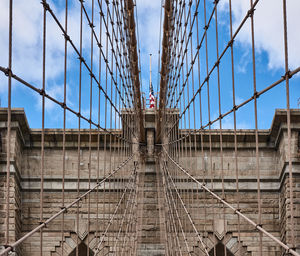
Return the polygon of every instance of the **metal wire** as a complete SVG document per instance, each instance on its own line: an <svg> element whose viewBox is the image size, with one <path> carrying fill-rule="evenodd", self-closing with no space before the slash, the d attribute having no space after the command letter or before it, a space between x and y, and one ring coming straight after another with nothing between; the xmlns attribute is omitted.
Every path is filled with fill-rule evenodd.
<svg viewBox="0 0 300 256"><path fill-rule="evenodd" d="M89 235L92 231L91 223L93 211L92 202L92 193L96 195L96 231L95 236L99 241L99 233L101 229L99 222L99 199L109 216L114 216L110 211L110 205L107 201L114 200L110 193L119 187L119 196L125 193L130 169L125 167L133 158L131 147L135 143L139 143L140 139L132 140L133 137L137 138L141 137L134 129L133 123L137 120L136 116L131 114L130 109L137 108L139 88L137 88L135 71L132 65L132 49L128 47L135 33L130 17L134 13L131 6L118 1L113 2L98 0L95 4L92 0L90 11L84 2L79 0L77 4L80 9L80 16L79 25L80 35L79 46L76 46L69 34L68 23L69 1L65 0L64 15L64 24L62 24L53 7L47 1L43 0L41 4L43 12L42 63L42 89L30 81L26 81L12 71L12 31L13 9L11 0L9 10L9 62L7 67L0 67L1 72L8 76L7 168L6 225L6 249L0 252L1 256L15 249L25 240L39 232L40 236L39 249L39 254L43 255L45 248L43 231L46 226L52 223L54 219L60 216L61 225L60 254L65 255L66 214L69 208L76 206L75 215L76 229L75 231L78 235L81 219L81 204L86 197L87 213L87 231ZM11 149L11 89L12 79L19 82L18 86L23 85L39 95L42 103L40 181L40 202L39 225L16 241L9 240L10 222L9 213ZM61 191L61 210L46 219L44 218L45 206L45 170L48 168L45 163L45 139L46 99L51 101L62 108L63 112L62 136ZM47 38L47 26L46 21L51 18L57 27L63 33L64 47L63 98L62 102L48 93L46 71L50 67L46 66ZM67 116L68 112L78 117L77 146L77 182L76 187L77 199L66 205L66 173L67 167L66 156ZM69 58L71 54L69 49L73 50L79 59L78 110L67 99L68 77L70 73L68 66ZM82 184L85 178L82 174L82 122L86 122L89 126L88 130L87 191L80 195L83 188ZM84 77L83 72L89 73L89 114L85 116L82 112L83 84ZM90 64L84 58L83 33L86 22L90 31ZM93 143L92 138L95 134L93 128L97 129L97 144L96 148L97 152L96 185L92 185L93 155ZM103 147L104 154L104 176L100 175L100 151ZM95 60L95 44L99 52L99 70L95 70L94 66ZM94 110L94 94L96 87L98 95L98 110ZM129 210L122 206L119 210L129 219ZM77 235L76 242L76 255L79 255L79 248L80 240ZM108 245L112 246L116 241L108 234ZM100 14L99 24L95 24L95 14L98 10ZM87 238L87 248L91 245L92 239L90 234ZM116 128L123 128L123 133L115 132ZM125 235L133 231L129 228L125 231ZM102 77L102 70L105 70L105 81ZM123 246L129 246L128 242L124 240ZM134 204L134 197L129 200ZM89 247L86 253L90 254ZM131 221L131 226L136 225ZM124 197L127 203L128 198ZM126 110L123 114L122 109Z"/></svg>
<svg viewBox="0 0 300 256"><path fill-rule="evenodd" d="M10 245L4 250L0 253L1 256L13 250L20 244L25 240L32 236L35 233L45 227L55 219L59 216L66 212L67 212L68 209L72 207L80 201L85 198L98 187L104 184L111 177L124 167L128 162L132 160L133 156L131 156L127 159L111 173L110 173L97 184L77 198L77 199L67 205L62 209L60 211L53 215L31 231L15 242Z"/></svg>
<svg viewBox="0 0 300 256"><path fill-rule="evenodd" d="M274 236L259 225L246 216L237 209L230 204L224 200L205 185L199 181L191 175L173 159L170 156L167 152L167 151L164 147L164 150L167 156L170 160L177 168L179 170L185 174L195 182L199 184L201 188L205 190L209 193L216 199L220 201L222 203L227 207L231 209L234 213L238 215L246 221L257 229L257 230L270 238L282 247L289 253L296 256L299 256L300 254Z"/></svg>
<svg viewBox="0 0 300 256"><path fill-rule="evenodd" d="M5 239L6 245L9 245L10 240L9 239L10 207L10 176L11 154L11 105L12 77L12 71L11 73L12 67L12 31L13 9L13 2L14 1L10 0L9 5L9 43L8 64L7 74L8 76L8 100L7 121L7 149L6 170L6 221L6 226Z"/></svg>
<svg viewBox="0 0 300 256"><path fill-rule="evenodd" d="M8 66L0 66L0 71L8 77L8 87L6 158L5 249L0 252L0 256L20 249L21 243L39 234L39 255L45 254L45 228L59 221L60 225L59 254L63 255L67 253L66 232L76 232L76 256L80 254L79 247L83 239L87 246L87 256L91 249L95 254L136 255L139 241L138 212L138 197L142 180L138 174L145 138L144 124L140 90L142 80L139 36L135 1L103 0L91 1L90 5L82 0L71 3L80 7L79 33L79 46L69 35L69 1L65 0L63 24L55 7L45 0L41 0L43 14L42 35L42 70L41 89L38 83L23 79L19 74L13 72L13 1L9 0ZM159 50L159 108L156 113L156 164L159 168L164 199L166 220L164 224L166 255L218 255L218 243L222 242L223 255L229 255L225 241L228 237L227 222L229 218L235 224L230 232L237 238L236 255L243 255L245 250L242 239L245 231L257 232L255 239L258 254L262 256L266 249L263 238L271 239L276 247L281 247L282 253L300 256L296 249L295 183L292 166L292 131L290 101L290 79L300 72L300 66L290 70L288 54L288 17L286 0L282 0L284 56L284 74L258 91L255 22L255 14L261 0L249 0L249 8L234 30L233 21L232 1L228 0L229 39L221 50L219 0L211 1L202 0L166 0L161 2ZM12 131L12 82L17 81L16 87L24 86L34 93L40 95L41 115L39 178L40 182L38 225L15 242L11 237L11 199L12 182L11 171L13 146ZM288 196L286 206L287 237L281 240L264 226L263 209L264 190L261 185L263 181L259 132L259 97L285 83L287 127L287 183ZM241 172L238 142L237 111L253 103L253 107L255 171L255 202L257 209L251 218L241 208L243 200L241 193ZM48 178L45 149L48 144L46 123L47 118L46 105L47 99L62 109L61 146L59 150L61 161L59 165L61 189L59 210L52 206L50 215L46 209L47 201L45 183ZM50 94L47 72L47 40L48 18L52 21L62 34L64 43L63 92L63 101ZM234 53L238 50L235 41L248 22L250 30L252 76L251 95L241 103L237 102L237 84ZM79 118L75 133L77 137L76 154L76 199L69 197L66 184L71 178L67 176L68 114ZM222 96L223 82L221 64L227 54L230 58L229 68L231 72L232 104L226 111L221 110L223 102L228 100ZM225 159L227 147L224 142L224 118L233 115L232 175L226 173ZM71 51L75 53L78 69L78 84L71 84L72 89L78 89L78 107L68 100L69 77L74 75L69 71ZM75 230L68 230L68 216L74 214ZM89 32L89 52L84 47L84 30ZM219 239L216 220L222 220L223 237ZM79 237L80 227L86 223L86 238ZM225 185L231 179L235 181L234 188L227 189ZM163 9L164 7L164 23L161 31ZM85 73L89 74L88 82L85 81ZM84 113L84 107L88 107L88 114ZM89 104L83 103L86 95ZM83 162L87 163L87 167L83 168ZM85 123L88 128L83 129Z"/></svg>
<svg viewBox="0 0 300 256"><path fill-rule="evenodd" d="M158 118L162 122L158 124L156 145L164 148L166 156L161 158L166 173L170 175L164 184L167 188L174 183L173 199L168 193L166 200L172 206L174 200L174 214L167 223L168 230L174 233L168 237L174 241L168 243L169 254L175 253L174 246L186 243L186 238L189 234L189 223L197 219L200 213L196 213L190 205L194 203L194 191L196 195L196 202L201 202L197 209L204 209L204 216L203 227L195 225L197 232L203 233L203 244L208 247L210 255L217 255L217 247L218 240L215 227L215 219L222 219L225 235L227 230L226 224L229 214L226 209L228 207L235 211L236 218L237 250L236 255L243 255L242 232L246 231L241 222L245 220L254 226L258 232L257 241L257 254L262 255L266 248L263 242L263 236L269 237L284 249L292 254L297 254L295 250L295 221L293 199L293 177L291 157L291 117L289 101L289 82L293 76L299 73L300 67L289 71L286 1L283 0L283 14L285 70L285 74L272 83L265 85L259 91L257 87L255 33L254 21L256 8L260 8L259 1L250 0L248 9L234 31L233 22L232 1L228 0L229 40L221 50L219 43L219 23L218 13L219 1L196 1L166 1L164 22L163 43L161 58L160 100ZM263 228L263 207L262 202L265 196L261 190L261 182L262 178L260 162L262 153L260 149L259 132L258 98L283 83L286 82L287 118L287 150L289 199L291 228L286 227L290 232L289 242L285 244ZM252 103L254 107L253 116L254 131L257 211L255 215L255 222L242 213L241 207L239 157L238 156L237 111ZM252 77L252 95L241 103L237 103L236 90L234 52L235 41L248 22L250 30ZM233 133L234 147L233 162L235 177L235 189L234 194L227 192L225 185L232 176L225 174L224 157L224 148L223 119L233 114ZM226 55L230 57L232 92L232 107L227 111L222 110L222 102L227 101L222 94L222 82L221 63ZM195 172L197 164L197 147L201 148L200 153L202 163L199 172ZM200 201L200 191L193 188L190 182L203 190L203 202ZM173 223L179 231L172 227L172 219L176 218L176 211L180 214L178 221ZM216 132L218 136L218 154L214 145ZM196 244L196 240L190 240L186 246L187 248ZM234 203L228 203L226 199L228 193L229 198L234 197ZM228 255L226 245L223 243L224 255ZM213 116L212 109L218 109L216 117ZM183 217L186 214L191 217L191 221ZM202 186L198 180L201 172ZM212 141L212 127L214 131L214 141ZM213 28L215 35L211 40ZM179 221L183 223L181 231ZM193 88L196 81L198 88ZM184 172L188 177L181 176ZM198 74L194 77L195 69ZM202 24L203 30L199 30Z"/></svg>

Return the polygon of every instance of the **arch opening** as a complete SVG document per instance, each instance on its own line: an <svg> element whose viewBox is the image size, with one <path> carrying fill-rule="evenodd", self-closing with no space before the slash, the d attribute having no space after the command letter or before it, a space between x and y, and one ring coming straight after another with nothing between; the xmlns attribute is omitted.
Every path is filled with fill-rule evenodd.
<svg viewBox="0 0 300 256"><path fill-rule="evenodd" d="M87 250L89 250L89 256L94 256L94 252L89 248L87 246L82 240L81 242L78 246L78 255L83 256L88 256ZM71 253L70 252L69 256L76 256L76 246Z"/></svg>
<svg viewBox="0 0 300 256"><path fill-rule="evenodd" d="M219 242L216 246L216 254L214 254L214 248L211 249L209 253L210 256L225 256L225 252L224 247L225 245L223 243ZM226 256L233 256L235 255L231 252L230 251L227 247L226 250Z"/></svg>

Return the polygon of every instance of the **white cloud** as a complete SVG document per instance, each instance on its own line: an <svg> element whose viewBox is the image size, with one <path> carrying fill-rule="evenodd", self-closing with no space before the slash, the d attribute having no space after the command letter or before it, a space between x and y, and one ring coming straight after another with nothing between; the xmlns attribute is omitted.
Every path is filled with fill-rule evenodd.
<svg viewBox="0 0 300 256"><path fill-rule="evenodd" d="M41 88L42 74L43 16L43 7L39 1L33 0L14 0L13 9L13 72L28 82L33 84L37 87ZM149 53L153 53L153 74L157 74L157 55L159 39L159 30L160 8L161 1L137 0L139 19L139 32L141 47L141 61L146 75L142 78L148 80L148 74ZM60 29L49 13L47 11L46 69L46 88L57 88L57 84L61 84L64 68L64 38ZM0 1L0 66L7 67L8 61L8 16L9 10L8 1ZM68 33L78 50L79 49L80 21L80 2L76 3L70 3L68 15ZM83 54L89 66L90 62L90 29L87 24L85 16L83 16ZM49 5L63 26L65 17L64 4L59 4L54 1L48 0ZM77 68L78 61L74 52L68 43L68 69ZM7 78L1 71L0 76L0 92L7 92ZM94 71L98 70L98 60L99 50L94 42ZM95 10L95 30L98 35L99 29L99 16ZM102 46L106 49L105 30L104 25L102 25ZM85 5L89 13L90 8L88 1ZM102 64L102 73L105 72L104 63ZM109 52L108 60L111 53L109 44L108 54ZM143 85L148 89L148 81Z"/></svg>
<svg viewBox="0 0 300 256"><path fill-rule="evenodd" d="M145 52L146 56L147 62L149 61L149 53L155 54L158 52L159 36L159 32L161 5L161 1L145 0L137 0L138 22L139 29L139 33L141 49Z"/></svg>
<svg viewBox="0 0 300 256"><path fill-rule="evenodd" d="M141 52L142 74L143 86L142 91L148 91L149 83L149 54L152 53L152 82L155 89L156 87L157 79L156 75L158 72L158 56L159 40L160 24L161 2L160 0L152 1L154 0L137 0L138 23L139 35L140 46Z"/></svg>
<svg viewBox="0 0 300 256"><path fill-rule="evenodd" d="M237 71L244 74L247 72L247 67L250 62L251 56L251 52L249 48L247 48L241 55L241 57L237 66Z"/></svg>
<svg viewBox="0 0 300 256"><path fill-rule="evenodd" d="M236 97L235 101L236 105L238 105L245 101L246 100L241 97L237 96ZM232 95L231 96L232 98Z"/></svg>
<svg viewBox="0 0 300 256"><path fill-rule="evenodd" d="M41 87L42 75L42 55L43 33L43 7L39 1L33 0L15 0L13 3L13 51L12 56L13 72L26 81L32 83L37 87ZM59 78L63 73L64 67L64 38L61 31L51 15L47 11L47 16L46 25L47 29L46 36L46 71L47 83L51 83L55 79ZM9 13L8 1L0 1L0 53L1 51L0 65L6 67L8 62L8 11ZM69 34L76 47L79 47L80 12L80 8L75 8L75 4L69 7L68 24ZM51 8L61 23L64 24L64 9L57 10L52 1L48 1ZM6 81L5 77L2 73L0 76L0 91L6 90ZM84 30L83 37L84 47L89 47L86 39L89 35L88 30ZM74 57L68 64L68 68L71 68L74 63L78 63Z"/></svg>
<svg viewBox="0 0 300 256"><path fill-rule="evenodd" d="M265 51L268 55L268 68L273 69L284 68L284 48L283 25L283 5L282 1L276 0L262 0L257 4L254 17L255 41L257 51ZM300 66L300 33L296 32L299 30L298 25L300 21L299 16L300 4L300 0L288 0L287 3L288 38L289 56L289 65L291 70ZM249 1L236 0L232 0L232 5L234 29L235 30L250 8ZM251 47L251 30L249 19L248 21L238 35L237 41L246 47ZM228 1L220 1L220 10L228 12Z"/></svg>
<svg viewBox="0 0 300 256"><path fill-rule="evenodd" d="M58 84L52 83L51 85L46 88L46 94L59 101L59 102L63 102L64 94L64 85L62 84ZM61 109L61 107L51 100L47 98L45 98L45 110L46 112L50 112L54 111L57 107ZM72 101L72 92L71 88L69 84L67 84L66 87L66 92L67 100L66 98L67 106L72 108L76 107ZM42 110L42 97L34 91L33 94L36 100L36 106L38 110ZM57 116L52 117L55 119L56 117Z"/></svg>

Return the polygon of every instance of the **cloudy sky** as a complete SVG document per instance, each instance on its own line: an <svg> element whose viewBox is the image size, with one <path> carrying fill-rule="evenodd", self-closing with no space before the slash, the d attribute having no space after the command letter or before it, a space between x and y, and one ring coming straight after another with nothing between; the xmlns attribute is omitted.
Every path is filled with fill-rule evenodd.
<svg viewBox="0 0 300 256"><path fill-rule="evenodd" d="M42 79L42 17L43 9L39 0L14 0L13 41L13 72L24 79L40 88ZM260 0L255 10L255 37L258 91L262 89L281 78L284 72L283 23L282 0ZM141 66L142 90L147 97L149 93L149 54L152 54L152 77L155 93L158 89L158 58L161 10L162 0L136 0L137 6L139 41L141 53ZM63 97L64 38L52 18L48 14L47 23L47 93L61 101ZM252 74L250 25L248 21L239 34L235 44L235 67L237 86L237 99L238 103L243 101L250 97L253 92L251 85ZM41 109L40 96L22 85L14 81L12 103L14 107L24 107L31 127L36 128L41 127ZM300 9L300 0L287 0L288 21L289 67L291 71L300 66L300 34L299 28L300 18L298 14ZM259 128L269 128L271 123L275 108L282 108L286 107L285 92L285 84L283 83L259 98L258 104L259 110ZM0 66L7 67L8 61L8 0L2 0L0 4ZM220 53L224 49L229 37L228 0L221 0L218 9L219 23ZM79 32L80 8L79 1L69 2L69 33L75 44L79 45ZM47 100L46 111L46 127L62 127L61 108ZM236 28L249 9L249 0L232 0L234 29ZM238 111L239 128L253 128L253 121L248 116L253 110L253 104L249 104ZM297 108L297 101L300 96L300 75L296 75L291 80L291 108ZM224 84L223 98L229 101L221 107L224 112L230 108L232 100L230 92L226 92L226 85L229 62L225 56L224 72L220 82ZM67 100L71 107L77 108L76 98L77 94L70 85L78 83L78 78L71 76L67 82ZM0 72L0 84L1 106L7 106L7 77ZM49 3L59 19L63 22L64 18L64 1L51 0ZM78 67L78 61L75 57L75 53L70 49L68 59L68 69L75 74ZM89 52L89 30L85 29L83 33L83 51ZM73 116L68 114L68 127L75 128L77 124ZM224 119L224 128L232 128L232 115ZM88 97L83 99L83 113L89 114ZM212 118L216 118L218 114L216 109L212 114ZM91 1L86 0L85 4L89 6ZM214 1L207 1L209 6ZM95 70L98 65L95 61ZM95 23L97 31L97 19ZM89 75L83 73L84 77ZM97 112L95 107L94 115Z"/></svg>

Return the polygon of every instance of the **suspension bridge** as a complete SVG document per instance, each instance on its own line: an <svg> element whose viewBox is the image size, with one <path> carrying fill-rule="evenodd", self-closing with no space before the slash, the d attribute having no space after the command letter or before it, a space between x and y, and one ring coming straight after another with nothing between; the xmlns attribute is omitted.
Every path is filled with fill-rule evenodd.
<svg viewBox="0 0 300 256"><path fill-rule="evenodd" d="M132 0L115 0L65 1L58 6L54 1L42 0L40 4L40 47L39 80L35 80L18 71L14 49L18 35L14 29L17 24L16 0L7 0L7 65L0 65L0 75L6 82L7 106L0 108L0 188L1 192L0 211L0 255L47 255L51 256L118 255L155 255L184 256L205 255L209 256L234 255L259 256L300 255L300 131L300 111L290 107L291 87L300 71L300 66L293 68L289 61L288 14L286 0L281 0L282 48L284 72L269 82L258 79L255 20L257 10L261 10L261 0L250 0L239 24L233 24L232 1L182 0L165 0L161 7L161 35L159 53L159 94L149 109L142 98L141 56L136 3ZM49 47L53 28L57 29L63 42L62 53L63 72L61 76L62 92L61 98L50 89L49 73L55 64L50 61ZM245 27L250 39L250 61L247 80L239 81L236 67L237 39ZM267 129L261 129L259 123L263 115L261 111L266 95L280 89L281 95L276 109L272 112L273 122ZM20 90L38 100L40 109L32 116L40 121L37 130L29 126L26 109L18 107L25 103L14 98ZM239 113L246 108L244 114L251 123L251 129L239 128ZM76 36L73 32L71 12L75 4L78 10ZM60 126L54 129L49 123L50 114L60 121ZM240 100L237 95L241 87L249 91L249 96ZM220 26L226 19L228 36L224 39ZM56 109L50 113L46 110L50 103ZM219 13L225 1L228 11ZM228 118L232 124L228 129Z"/></svg>

